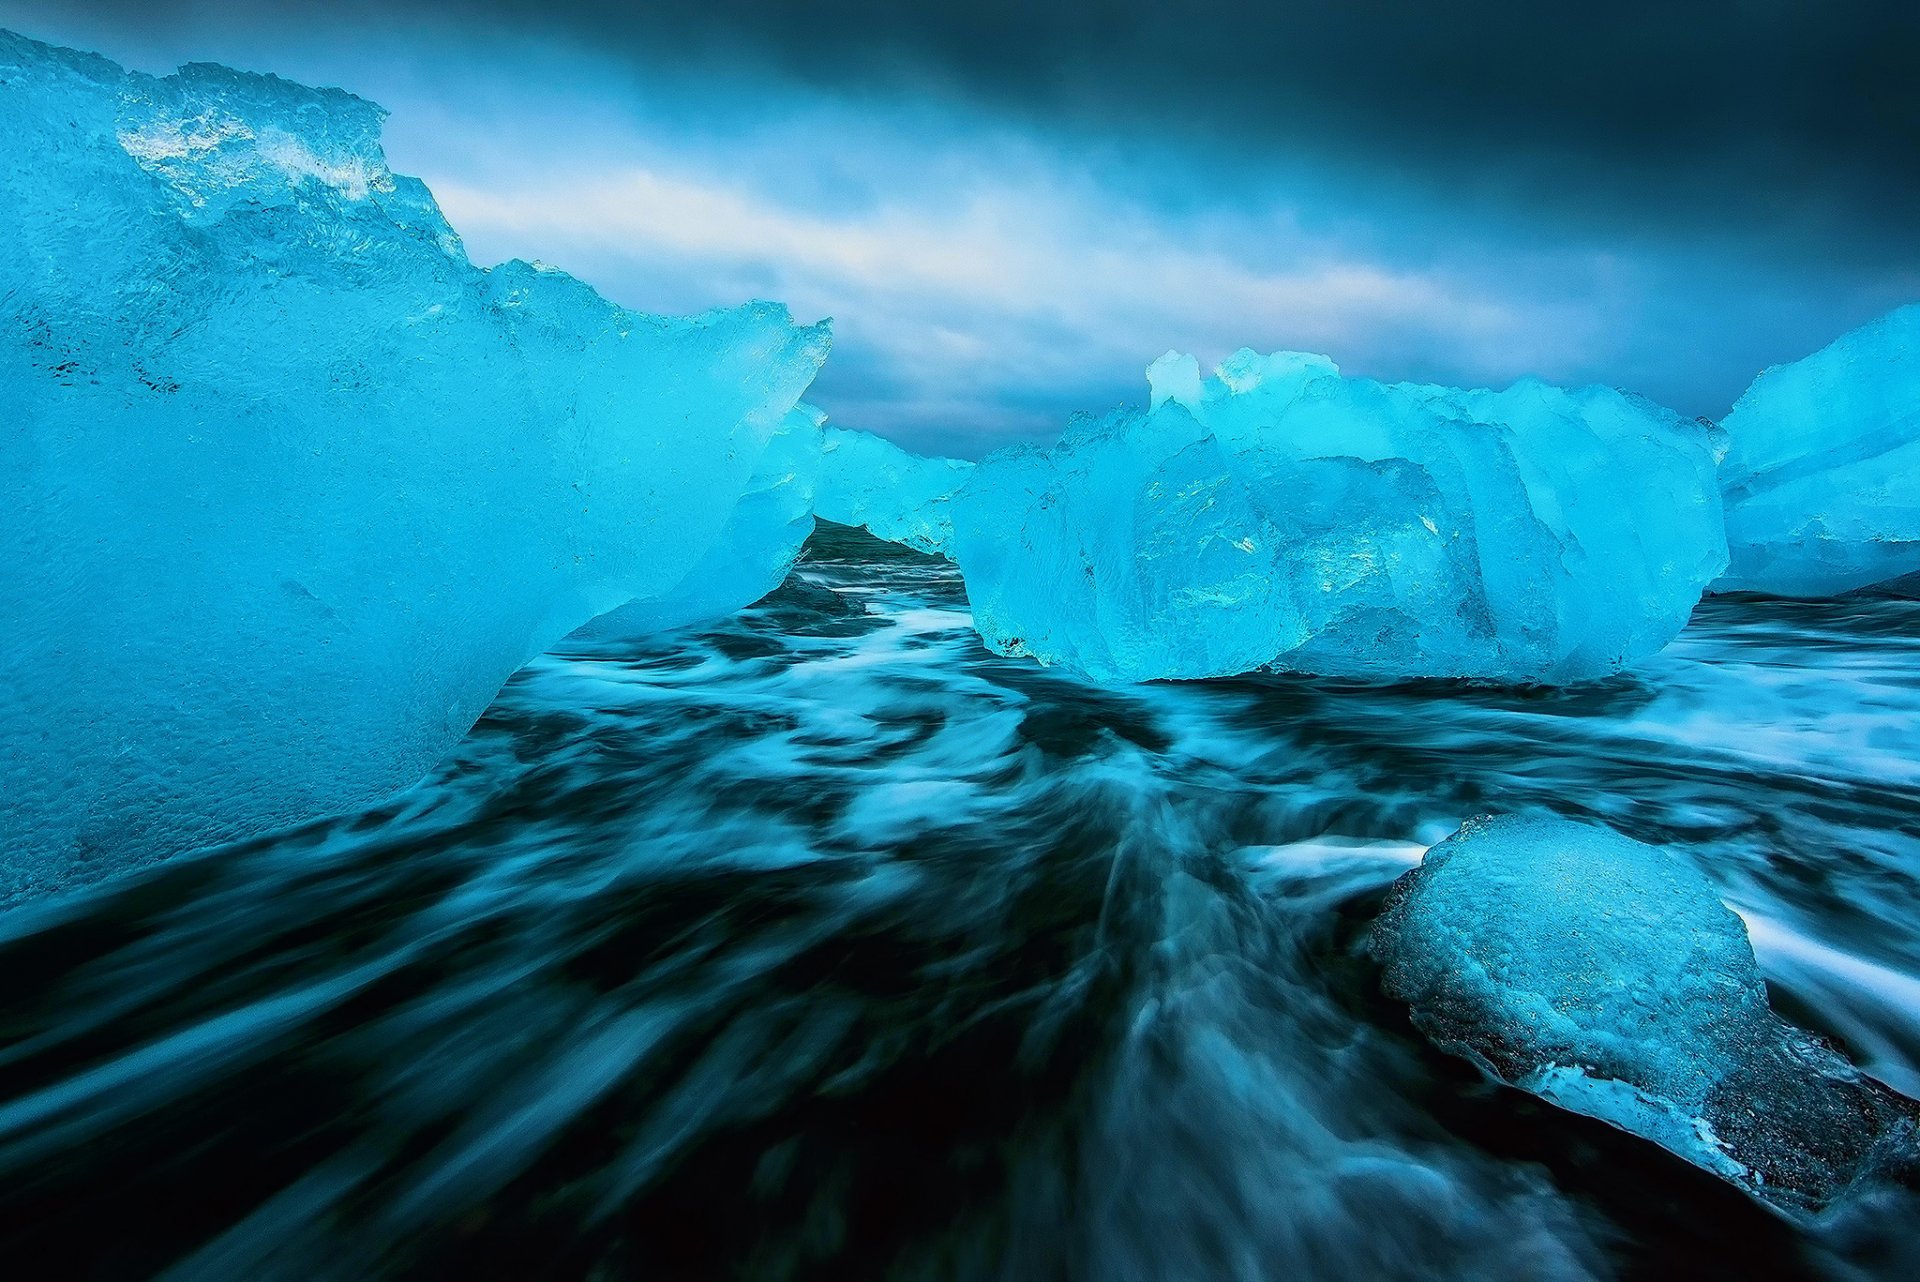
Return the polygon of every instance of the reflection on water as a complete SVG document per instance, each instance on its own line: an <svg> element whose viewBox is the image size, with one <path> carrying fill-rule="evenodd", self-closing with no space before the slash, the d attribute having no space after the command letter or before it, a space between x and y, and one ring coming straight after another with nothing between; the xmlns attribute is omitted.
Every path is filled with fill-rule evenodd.
<svg viewBox="0 0 1920 1282"><path fill-rule="evenodd" d="M1417 683L1382 689L1283 677L1100 690L981 649L951 567L832 531L780 592L727 624L671 638L580 637L522 672L439 775L383 809L165 867L0 920L0 1257L93 1276L364 1278L382 1276L1133 1279L1750 1275L1801 1272L1916 1276L1912 1208L1874 1204L1798 1229L1654 1147L1497 1086L1428 1047L1379 991L1363 936L1387 884L1465 816L1551 809L1685 849L1747 918L1782 1012L1844 1042L1864 1069L1920 1094L1920 603L1711 601L1668 653L1615 683L1560 693Z"/></svg>

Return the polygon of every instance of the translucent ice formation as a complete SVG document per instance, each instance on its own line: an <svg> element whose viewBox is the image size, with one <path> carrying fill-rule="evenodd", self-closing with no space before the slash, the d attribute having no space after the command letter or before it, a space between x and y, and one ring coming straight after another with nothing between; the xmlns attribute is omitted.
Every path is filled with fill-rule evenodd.
<svg viewBox="0 0 1920 1282"><path fill-rule="evenodd" d="M814 421L789 417L824 355L828 336L767 303L680 320L626 312L567 275L521 263L477 271L423 185L388 171L378 142L382 110L347 94L197 64L163 80L126 72L105 60L0 35L0 540L0 612L10 631L0 661L0 818L14 894L365 803L415 778L464 733L513 669L588 618L636 599L668 620L734 608L765 590L793 554L792 478L810 468Z"/></svg>
<svg viewBox="0 0 1920 1282"><path fill-rule="evenodd" d="M1372 937L1388 993L1411 1004L1415 1024L1442 1048L1472 1059L1495 1076L1557 1104L1647 1138L1785 1208L1810 1209L1826 1205L1862 1176L1915 1153L1911 1104L1862 1076L1830 1046L1774 1017L1743 923L1685 860L1605 829L1555 818L1506 817L1470 822L1397 883Z"/></svg>
<svg viewBox="0 0 1920 1282"><path fill-rule="evenodd" d="M955 459L917 456L881 438L862 432L828 427L816 500L818 516L841 524L864 527L877 537L922 551L952 558L953 527L950 510L951 496L973 470L973 463Z"/></svg>
<svg viewBox="0 0 1920 1282"><path fill-rule="evenodd" d="M783 582L814 528L814 490L820 466L824 414L804 402L788 413L769 440L720 534L712 541L705 556L669 590L634 601L593 619L574 634L600 637L649 633L728 613L773 591Z"/></svg>
<svg viewBox="0 0 1920 1282"><path fill-rule="evenodd" d="M1899 309L1800 361L1764 371L1723 420L1730 444L1722 469L1731 566L1716 588L1754 590L1789 596L1827 596L1920 571L1920 304Z"/></svg>
<svg viewBox="0 0 1920 1282"><path fill-rule="evenodd" d="M993 648L1070 666L1103 679L1195 678L1273 668L1362 677L1455 676L1554 681L1599 677L1660 648L1677 632L1726 559L1719 497L1706 429L1607 388L1563 389L1529 381L1495 393L1345 379L1325 357L1240 352L1204 381L1193 358L1170 353L1151 368L1152 408L1077 423L1052 449L1021 448L988 457L955 499L956 548L981 634Z"/></svg>

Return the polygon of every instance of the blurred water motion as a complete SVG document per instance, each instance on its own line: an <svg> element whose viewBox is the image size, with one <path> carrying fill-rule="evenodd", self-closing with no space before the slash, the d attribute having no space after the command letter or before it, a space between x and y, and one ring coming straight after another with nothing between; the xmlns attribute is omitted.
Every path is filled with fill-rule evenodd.
<svg viewBox="0 0 1920 1282"><path fill-rule="evenodd" d="M1684 850L1746 917L1781 1012L1842 1042L1863 1068L1910 1095L1920 1086L1920 602L1882 597L1813 605L1734 597L1706 602L1679 643L1629 676L1573 691L1501 690L1435 682L1380 688L1285 677L1100 689L983 650L951 566L828 528L783 589L725 625L660 639L584 633L521 672L438 775L383 809L164 866L0 918L0 1244L15 1276L371 1278L385 1276L1119 1279L1918 1274L1912 1209L1879 1203L1800 1228L1651 1146L1497 1086L1427 1046L1379 991L1363 935L1388 883L1470 814L1550 810Z"/></svg>

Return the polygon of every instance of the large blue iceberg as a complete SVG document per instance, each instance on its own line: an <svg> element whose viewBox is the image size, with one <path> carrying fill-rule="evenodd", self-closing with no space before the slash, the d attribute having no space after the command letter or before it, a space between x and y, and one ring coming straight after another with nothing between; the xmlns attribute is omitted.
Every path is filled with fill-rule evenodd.
<svg viewBox="0 0 1920 1282"><path fill-rule="evenodd" d="M1440 676L1559 682L1598 677L1659 649L1682 628L1705 587L1726 565L1714 453L1707 428L1607 388L1563 389L1528 380L1501 392L1383 383L1345 377L1323 356L1240 352L1204 380L1194 359L1170 353L1151 368L1152 406L1076 423L1053 448L1016 448L986 458L953 501L957 551L980 632L991 647L1113 680L1204 677L1272 668L1368 678Z"/></svg>
<svg viewBox="0 0 1920 1282"><path fill-rule="evenodd" d="M1722 469L1731 564L1717 590L1752 590L1790 596L1828 596L1920 571L1920 305L1912 305L1843 336L1819 353L1763 372L1723 420L1730 444Z"/></svg>
<svg viewBox="0 0 1920 1282"><path fill-rule="evenodd" d="M466 731L514 668L590 618L629 602L667 622L735 608L776 582L805 532L818 422L796 405L825 355L829 336L768 303L678 320L625 311L566 274L522 263L476 270L423 185L388 171L379 143L382 110L347 94L199 64L160 79L0 32L0 553L0 611L11 632L0 658L0 899L369 802L416 778Z"/></svg>
<svg viewBox="0 0 1920 1282"><path fill-rule="evenodd" d="M599 640L648 634L732 612L781 586L814 529L814 496L821 463L823 412L803 402L790 411L771 435L725 523L704 554L672 587L630 602L588 622L572 634L574 638Z"/></svg>
<svg viewBox="0 0 1920 1282"><path fill-rule="evenodd" d="M1415 1024L1442 1048L1472 1059L1493 1075L1558 1104L1640 1135L1790 1211L1819 1210L1865 1179L1910 1165L1916 1152L1913 1105L1863 1076L1829 1045L1775 1017L1744 926L1697 870L1680 858L1605 829L1547 816L1471 821L1398 882L1372 936L1388 993L1409 1003Z"/></svg>
<svg viewBox="0 0 1920 1282"><path fill-rule="evenodd" d="M951 559L953 538L951 498L973 470L973 463L949 458L917 456L884 439L864 432L828 427L816 496L816 512L822 519L865 528L876 537Z"/></svg>

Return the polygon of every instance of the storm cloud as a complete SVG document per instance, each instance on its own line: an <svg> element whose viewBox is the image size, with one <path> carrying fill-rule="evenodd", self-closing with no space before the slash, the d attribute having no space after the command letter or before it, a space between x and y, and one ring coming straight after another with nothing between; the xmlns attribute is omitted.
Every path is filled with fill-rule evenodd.
<svg viewBox="0 0 1920 1282"><path fill-rule="evenodd" d="M1786 0L1632 0L1592 6L1497 0L1418 4L1371 0L1247 4L1244 0L1098 0L1064 5L1014 0L814 0L414 0L414 4L256 6L253 21L401 24L417 17L569 38L646 66L694 58L714 68L755 67L808 83L879 95L940 94L972 99L1085 133L1121 131L1173 136L1220 153L1308 152L1333 163L1389 166L1453 190L1519 198L1610 217L1638 209L1689 222L1739 211L1747 227L1874 227L1912 256L1920 196L1920 5ZM109 0L107 7L151 23L180 13L231 16L241 5ZM1859 250L1858 237L1843 237L1831 252Z"/></svg>

